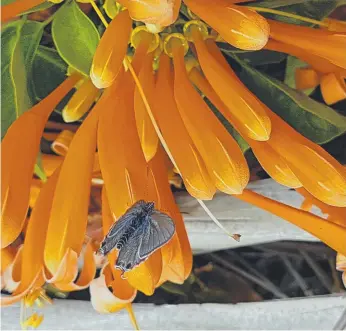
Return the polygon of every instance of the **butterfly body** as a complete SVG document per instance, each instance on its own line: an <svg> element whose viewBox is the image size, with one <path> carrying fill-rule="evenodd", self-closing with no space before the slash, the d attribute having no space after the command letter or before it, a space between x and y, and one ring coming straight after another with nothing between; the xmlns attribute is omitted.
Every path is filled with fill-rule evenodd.
<svg viewBox="0 0 346 331"><path fill-rule="evenodd" d="M154 202L147 202L140 200L127 210L124 215L119 218L113 225L104 239L98 252L100 255L106 255L115 248L119 252L115 267L125 272L130 270L142 263L155 251L169 241L174 234L175 230L175 226L173 221L168 215L154 209Z"/></svg>

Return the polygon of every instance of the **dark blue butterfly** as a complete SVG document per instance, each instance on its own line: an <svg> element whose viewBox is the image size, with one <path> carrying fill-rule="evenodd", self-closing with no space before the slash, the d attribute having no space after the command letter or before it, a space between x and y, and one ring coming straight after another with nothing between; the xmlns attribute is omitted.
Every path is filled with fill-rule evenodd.
<svg viewBox="0 0 346 331"><path fill-rule="evenodd" d="M130 270L137 266L147 259L152 253L165 244L171 239L175 232L175 225L172 219L166 214L154 209L154 202L147 202L140 200L127 210L124 215L117 220L110 229L100 246L98 253L105 256L113 249L117 249L119 252L115 267L125 272Z"/></svg>

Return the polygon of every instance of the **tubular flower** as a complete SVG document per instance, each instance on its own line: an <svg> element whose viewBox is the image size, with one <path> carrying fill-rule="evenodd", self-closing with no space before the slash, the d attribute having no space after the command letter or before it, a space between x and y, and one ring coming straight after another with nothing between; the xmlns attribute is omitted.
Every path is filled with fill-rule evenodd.
<svg viewBox="0 0 346 331"><path fill-rule="evenodd" d="M92 60L90 76L76 86L81 77L75 73L48 96L12 124L2 143L2 261L1 265L2 287L12 292L12 296L0 299L3 306L20 300L31 314L23 314L22 327L37 327L44 318L33 308L48 300L42 288L46 283L61 291L75 291L89 287L93 306L99 313L110 313L127 308L134 327L138 329L131 305L138 290L150 296L165 281L182 284L191 272L192 254L184 223L169 186L174 171L180 174L189 193L197 199L211 199L218 189L270 212L310 232L342 255L346 255L346 229L344 212L346 204L346 174L344 168L320 147L300 135L254 96L237 78L213 40L208 39L208 27L198 21L189 22L184 29L185 36L176 33L165 35L163 54L159 34L150 33L176 21L181 0L153 0L146 1L124 0L112 9L108 0L105 5L110 18L114 17L104 33ZM217 0L211 5L205 0L185 0L186 5L219 32L220 36L237 47L247 50L284 48L305 60L314 71L312 77L321 81L326 78L326 90L331 90L328 75L344 77L340 58L316 45L311 55L287 38L283 41L276 25L268 44L269 26L266 20L251 9L233 5L233 1ZM95 257L96 244L134 203L141 199L155 202L155 208L169 214L175 225L175 232L172 238L136 267L123 273L115 267L118 251L114 249L105 258ZM240 147L209 107L203 97L213 104L249 144L265 170L279 183L296 189L320 207L329 216L325 219L267 198L245 189L249 179L249 169ZM46 123L51 112L72 87L78 89L61 114L65 122L80 121L77 125ZM56 155L41 154L42 167L48 179L44 182L32 176L42 136L50 141L52 150ZM193 43L201 68L185 66L185 55L188 48L187 39ZM335 50L335 33L325 31L318 35ZM7 19L20 14L24 7L18 7L24 1L18 0L16 10L5 8ZM102 206L102 214L90 229L91 220ZM132 19L142 21L147 25L132 29ZM96 267L101 264L100 276L95 279ZM97 13L101 15L96 2L91 2ZM80 270L78 266L81 259L85 262ZM55 131L43 133L45 127ZM90 203L96 191L99 196ZM33 5L34 1L28 0L26 5ZM13 150L21 152L14 157ZM329 95L331 101L338 99Z"/></svg>
<svg viewBox="0 0 346 331"><path fill-rule="evenodd" d="M156 86L156 101L152 108L155 117L165 140L178 166L186 188L192 196L202 199L212 199L216 189L214 184L208 173L204 162L190 136L181 118L174 98L173 83L173 73L169 56L163 53L160 58L160 62Z"/></svg>
<svg viewBox="0 0 346 331"><path fill-rule="evenodd" d="M346 35L341 33L319 29L288 24L272 20L268 20L270 27L270 37L276 40L302 49L308 51L308 52L321 57L342 68L346 69L346 58L344 55L344 51L346 47Z"/></svg>
<svg viewBox="0 0 346 331"><path fill-rule="evenodd" d="M90 73L91 80L97 88L105 88L110 86L115 80L121 68L123 59L126 54L127 46L129 41L131 29L131 20L128 11L124 10L119 13L112 21L106 30L101 39L94 55Z"/></svg>
<svg viewBox="0 0 346 331"><path fill-rule="evenodd" d="M346 207L346 173L344 168L330 155L322 148L297 132L273 112L269 112L270 117L273 124L273 129L271 138L268 143L274 150L284 158L293 172L302 184L310 193L323 202L333 206ZM309 159L309 162L304 161Z"/></svg>
<svg viewBox="0 0 346 331"><path fill-rule="evenodd" d="M266 19L252 10L232 4L232 1L219 0L213 1L212 5L208 0L184 0L185 4L191 9L193 13L197 15L207 23L220 34L221 37L230 44L238 48L246 50L258 50L263 48L268 41L269 33L269 25Z"/></svg>
<svg viewBox="0 0 346 331"><path fill-rule="evenodd" d="M321 81L320 83L322 95L325 102L329 105L333 104L335 103L346 99L346 86L344 77L341 76L333 73L329 73L331 74L324 75L321 77Z"/></svg>
<svg viewBox="0 0 346 331"><path fill-rule="evenodd" d="M80 78L79 74L74 74L68 78L46 98L18 118L11 126L8 130L1 144L1 154L2 158L1 165L1 174L2 178L1 189L2 200L1 237L1 241L2 248L7 246L17 238L23 226L28 207L31 180L33 175L34 167L44 126L50 114L59 102L74 86ZM13 153L13 151L20 151L20 154Z"/></svg>
<svg viewBox="0 0 346 331"><path fill-rule="evenodd" d="M153 71L153 65L154 51L159 45L159 37L146 31L139 27L132 32L132 43L137 49L139 43L148 44L148 52L144 57L142 65L139 74L139 81L144 90L143 90L151 105L154 99L155 79ZM147 162L155 155L158 145L158 137L147 112L138 88L136 86L134 96L134 107L137 129L144 155ZM139 37L135 34L142 34Z"/></svg>
<svg viewBox="0 0 346 331"><path fill-rule="evenodd" d="M344 227L319 217L306 211L301 210L270 199L252 191L248 190L244 190L244 193L234 196L239 199L254 205L273 214L282 218L312 234L321 240L336 251L344 255L346 252L346 227Z"/></svg>
<svg viewBox="0 0 346 331"><path fill-rule="evenodd" d="M114 265L116 257L116 252L114 251L108 255L108 261L101 270L100 275L101 276L91 281L90 288L91 302L95 310L101 313L113 313L125 308L127 309L135 328L138 329L138 326L131 308L131 303L134 299L137 293L137 290L131 286L127 280L121 277L121 272L115 269ZM104 236L107 234L114 221L113 215L110 209L105 188L103 186L102 195L102 227Z"/></svg>
<svg viewBox="0 0 346 331"><path fill-rule="evenodd" d="M242 127L235 117L229 112L225 105L213 89L207 80L199 70L195 64L189 67L189 78L194 84L217 108L222 114L235 128L249 144L257 159L268 174L279 183L292 188L301 187L302 185L289 167L287 163L274 149L269 146L268 141L260 142L248 138Z"/></svg>
<svg viewBox="0 0 346 331"><path fill-rule="evenodd" d="M83 244L87 219L90 189L96 144L96 136L98 121L98 115L99 107L95 107L80 127L71 143L68 151L62 164L54 195L47 234L47 238L44 251L44 258L47 269L53 276L54 281L58 282L66 279L69 275L60 274L64 268L67 268L69 261L74 261L80 253ZM71 273L71 277L70 282L74 280L75 274Z"/></svg>
<svg viewBox="0 0 346 331"><path fill-rule="evenodd" d="M75 93L71 99L65 107L62 112L62 116L65 122L68 123L77 121L81 119L91 107L95 101L96 98L100 95L100 91L96 88L90 78L84 80L84 81Z"/></svg>
<svg viewBox="0 0 346 331"><path fill-rule="evenodd" d="M327 23L327 30L331 31L340 32L346 32L346 23L343 21L342 21L335 19L329 18L325 18L323 22L326 23Z"/></svg>
<svg viewBox="0 0 346 331"><path fill-rule="evenodd" d="M208 36L207 27L202 23L198 21L191 21L184 26L185 34L189 39L193 41L196 47L199 62L207 79L228 109L241 125L243 129L250 138L261 141L269 139L271 128L271 123L263 105L254 95L249 92L236 76L230 67L223 64L219 59L221 52L218 57L213 57L214 49L210 52L203 39ZM210 48L213 46L209 40Z"/></svg>
<svg viewBox="0 0 346 331"><path fill-rule="evenodd" d="M265 48L271 50L278 51L290 54L299 58L308 64L310 66L303 68L297 68L295 74L296 88L302 90L310 88L314 88L321 84L321 90L324 101L328 104L333 104L346 98L346 88L344 79L346 76L346 70L334 64L328 60L320 56L311 53L301 48L274 40L269 40Z"/></svg>
<svg viewBox="0 0 346 331"><path fill-rule="evenodd" d="M112 87L105 92L112 97L112 104L104 108L101 114L98 129L98 145L101 171L104 181L111 212L116 218L120 217L125 211L137 201L142 199L146 200L145 185L143 185L143 179L147 178L147 169L145 159L141 147L136 127L133 105L134 84L129 73L125 73L122 78L122 82L115 88ZM162 265L161 262L161 253L158 249L149 259L138 267L130 271L127 276L131 285L145 293L152 294L160 277ZM127 146L132 146L129 150Z"/></svg>
<svg viewBox="0 0 346 331"><path fill-rule="evenodd" d="M213 178L214 184L221 191L232 194L239 194L247 184L249 179L249 171L244 157L238 145L231 136L213 114L201 97L189 81L184 62L184 47L185 39L182 35L174 34L165 40L165 51L173 57L175 78L174 83L174 90L175 98L180 114L189 133L204 161L211 177ZM195 121L197 115L200 121Z"/></svg>
<svg viewBox="0 0 346 331"><path fill-rule="evenodd" d="M147 0L143 1L133 0L120 0L119 2L126 7L129 11L131 18L136 21L140 21L146 24L148 28L153 32L160 32L163 28L172 24L175 22L178 16L181 4L181 0Z"/></svg>

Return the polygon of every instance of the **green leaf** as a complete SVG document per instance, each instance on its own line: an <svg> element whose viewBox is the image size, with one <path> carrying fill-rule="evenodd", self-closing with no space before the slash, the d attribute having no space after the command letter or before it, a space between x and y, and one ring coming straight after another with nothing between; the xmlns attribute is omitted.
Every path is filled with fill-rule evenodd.
<svg viewBox="0 0 346 331"><path fill-rule="evenodd" d="M30 9L22 13L24 16L24 14L28 14L40 11L42 11L51 7L55 5L55 3L47 1Z"/></svg>
<svg viewBox="0 0 346 331"><path fill-rule="evenodd" d="M262 65L282 62L288 56L285 54L280 52L276 52L268 50L258 50L260 51L241 53L237 54L238 58L239 58L247 63L248 63L255 66L258 65Z"/></svg>
<svg viewBox="0 0 346 331"><path fill-rule="evenodd" d="M296 69L299 68L303 68L309 66L304 62L297 58L293 56L288 56L287 59L285 78L284 83L290 87L294 89L296 88L295 73ZM309 95L316 89L314 88L310 88L302 91L301 92L307 95Z"/></svg>
<svg viewBox="0 0 346 331"><path fill-rule="evenodd" d="M328 142L346 132L346 117L339 114L331 108L310 98L304 94L291 88L282 82L275 79L249 66L244 62L236 59L242 66L242 70L240 73L240 77L243 83L263 102L272 110L298 131L309 139L319 144Z"/></svg>
<svg viewBox="0 0 346 331"><path fill-rule="evenodd" d="M54 42L59 53L66 63L86 75L89 75L91 65L94 54L100 38L97 29L90 19L86 16L75 2L71 1L64 4L56 14L52 24L52 34Z"/></svg>
<svg viewBox="0 0 346 331"><path fill-rule="evenodd" d="M42 36L44 25L41 23L29 21L18 20L10 23L3 28L1 42L2 47L1 51L2 55L1 60L1 78L2 82L1 89L2 98L1 102L2 110L1 128L3 137L11 124L17 118L32 105L29 97L27 85L27 78L31 71L33 58L39 43Z"/></svg>
<svg viewBox="0 0 346 331"><path fill-rule="evenodd" d="M33 63L32 71L31 84L31 90L36 102L44 98L56 88L60 84L61 84L66 77L67 65L60 57L56 50L43 46L39 46L36 53Z"/></svg>
<svg viewBox="0 0 346 331"><path fill-rule="evenodd" d="M313 19L321 20L327 16L336 8L341 5L345 1L335 0L271 0L268 0L257 3L248 3L249 6L252 6L268 8L279 10L284 12L291 13ZM310 26L313 24L296 19L274 14L270 14L262 12L260 14L266 17L276 20L284 22L293 24Z"/></svg>
<svg viewBox="0 0 346 331"><path fill-rule="evenodd" d="M1 6L4 6L12 3L18 0L1 0Z"/></svg>
<svg viewBox="0 0 346 331"><path fill-rule="evenodd" d="M33 61L42 36L45 25L42 23L34 21L26 21L23 26L21 32L20 41L24 57L24 62L28 73L30 73Z"/></svg>

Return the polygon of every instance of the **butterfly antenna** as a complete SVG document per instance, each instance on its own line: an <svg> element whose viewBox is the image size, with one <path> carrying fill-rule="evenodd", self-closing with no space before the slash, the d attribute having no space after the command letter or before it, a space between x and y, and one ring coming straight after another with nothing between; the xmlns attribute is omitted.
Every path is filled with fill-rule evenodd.
<svg viewBox="0 0 346 331"><path fill-rule="evenodd" d="M212 213L202 200L198 199L196 199L204 210L208 215L220 229L222 229L226 234L234 239L239 242L240 240L241 235L239 234L232 234L228 232L225 228L217 219Z"/></svg>

